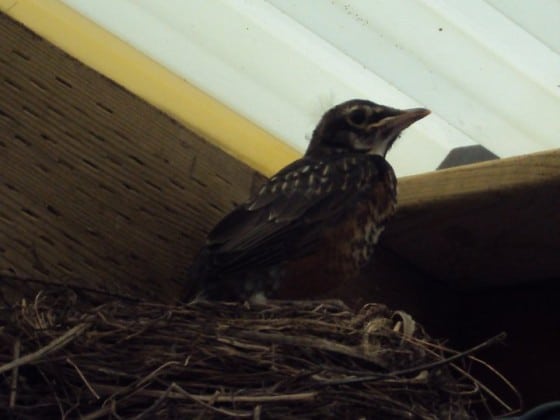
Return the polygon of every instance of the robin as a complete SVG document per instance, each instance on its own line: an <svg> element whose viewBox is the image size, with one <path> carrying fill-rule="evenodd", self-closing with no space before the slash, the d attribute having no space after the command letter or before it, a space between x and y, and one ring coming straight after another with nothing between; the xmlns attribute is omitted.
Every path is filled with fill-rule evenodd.
<svg viewBox="0 0 560 420"><path fill-rule="evenodd" d="M370 259L381 232L396 208L396 180L393 169L385 159L386 154L403 130L416 121L428 115L430 111L423 108L401 110L377 104L367 100L355 99L337 105L325 113L314 131L305 155L284 168L272 177L246 202L224 217L212 230L190 269L190 295L198 294L207 299L264 301L269 297L288 298L309 298L341 284L358 275L361 269Z"/></svg>

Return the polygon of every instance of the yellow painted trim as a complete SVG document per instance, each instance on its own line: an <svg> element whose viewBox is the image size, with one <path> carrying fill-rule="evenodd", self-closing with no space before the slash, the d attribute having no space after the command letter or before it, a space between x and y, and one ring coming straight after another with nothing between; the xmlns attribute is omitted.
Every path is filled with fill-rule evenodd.
<svg viewBox="0 0 560 420"><path fill-rule="evenodd" d="M0 11L5 12L6 12L19 0L0 0Z"/></svg>
<svg viewBox="0 0 560 420"><path fill-rule="evenodd" d="M171 116L196 133L219 147L228 153L266 175L271 175L283 166L299 157L300 153L262 129L179 77L148 57L78 13L58 0L0 0L0 10L95 70L101 73Z"/></svg>

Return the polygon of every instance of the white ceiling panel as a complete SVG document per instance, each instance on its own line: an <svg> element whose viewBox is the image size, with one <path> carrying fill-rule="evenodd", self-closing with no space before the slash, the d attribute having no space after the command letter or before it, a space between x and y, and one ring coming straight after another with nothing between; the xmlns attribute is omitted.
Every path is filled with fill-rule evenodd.
<svg viewBox="0 0 560 420"><path fill-rule="evenodd" d="M357 96L396 107L426 106L433 111L432 115L411 127L390 153L389 159L400 176L432 170L456 147L480 144L501 157L528 153L560 146L560 7L558 1L494 0L345 0L268 0L63 0L69 5L206 92L301 151L305 149L308 137L321 114L332 105Z"/></svg>

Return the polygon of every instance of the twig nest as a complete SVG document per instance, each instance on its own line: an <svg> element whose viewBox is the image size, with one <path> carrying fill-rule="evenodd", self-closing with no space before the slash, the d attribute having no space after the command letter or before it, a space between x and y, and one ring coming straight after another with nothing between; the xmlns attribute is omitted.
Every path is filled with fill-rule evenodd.
<svg viewBox="0 0 560 420"><path fill-rule="evenodd" d="M468 372L469 366L477 361L468 352L459 354L432 340L408 313L391 311L383 305L369 303L356 313L339 301L270 302L259 306L201 301L175 306L144 302L114 301L97 306L85 305L72 295L41 293L35 300L12 308L11 322L0 330L0 370L3 380L0 390L0 400L11 402L6 410L12 415L24 417L145 418L239 417L266 418L474 418L477 410L485 410L483 416L506 413L512 409ZM487 411L491 405L499 407L494 414ZM18 356L13 351L16 341L19 346Z"/></svg>

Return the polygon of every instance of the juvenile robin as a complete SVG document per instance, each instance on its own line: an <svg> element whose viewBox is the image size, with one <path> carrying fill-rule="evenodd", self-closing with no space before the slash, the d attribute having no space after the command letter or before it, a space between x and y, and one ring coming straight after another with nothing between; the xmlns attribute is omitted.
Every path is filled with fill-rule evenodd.
<svg viewBox="0 0 560 420"><path fill-rule="evenodd" d="M396 179L392 168L385 158L388 151L404 129L431 112L423 108L402 110L380 105L367 100L355 99L337 105L324 114L314 131L310 143L304 156L282 169L267 182L246 202L224 217L212 230L190 269L189 295L218 300L247 300L261 302L269 297L288 298L312 298L319 293L338 286L358 275L362 267L368 263L381 233L396 207Z"/></svg>

